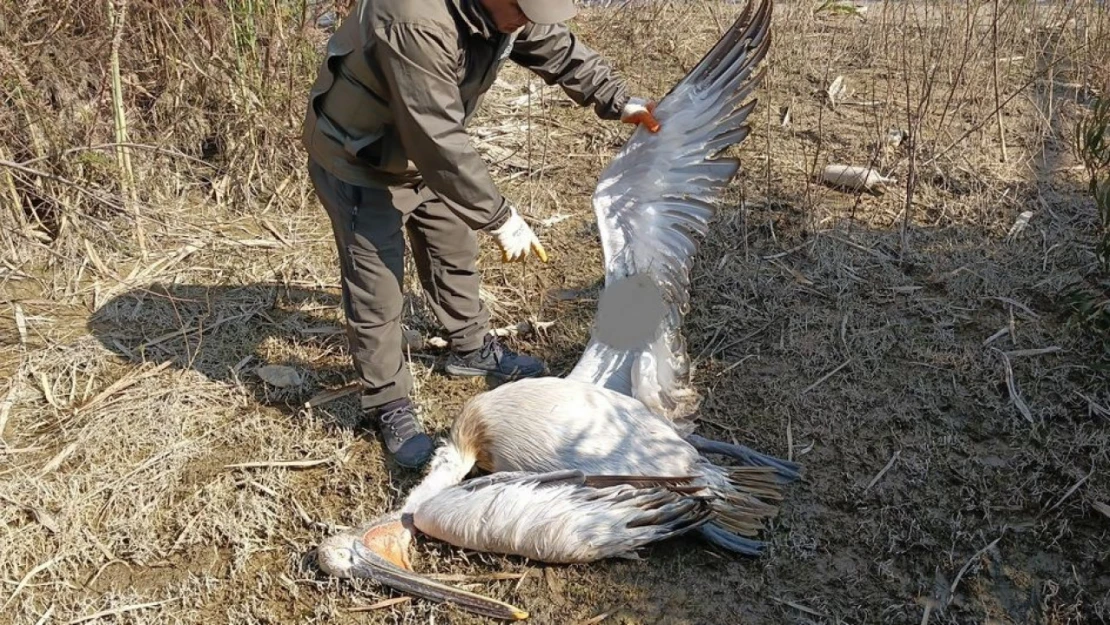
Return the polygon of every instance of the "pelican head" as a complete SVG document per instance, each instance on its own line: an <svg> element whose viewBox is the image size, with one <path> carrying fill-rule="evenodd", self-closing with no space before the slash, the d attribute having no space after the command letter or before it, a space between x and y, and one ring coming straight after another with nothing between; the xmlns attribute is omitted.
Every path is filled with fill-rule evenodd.
<svg viewBox="0 0 1110 625"><path fill-rule="evenodd" d="M317 548L317 558L320 568L327 574L345 579L360 578L370 579L406 593L437 601L458 604L462 609L493 618L508 620L523 620L528 618L528 612L509 604L433 581L414 572L408 555L413 535L399 512L384 516L354 531L336 534L323 540Z"/></svg>
<svg viewBox="0 0 1110 625"><path fill-rule="evenodd" d="M395 513L381 517L356 531L342 533L329 537L318 546L317 555L320 567L330 575L343 578L375 578L374 571L386 566L403 570L412 570L408 553L412 540L412 535L402 522L400 514Z"/></svg>

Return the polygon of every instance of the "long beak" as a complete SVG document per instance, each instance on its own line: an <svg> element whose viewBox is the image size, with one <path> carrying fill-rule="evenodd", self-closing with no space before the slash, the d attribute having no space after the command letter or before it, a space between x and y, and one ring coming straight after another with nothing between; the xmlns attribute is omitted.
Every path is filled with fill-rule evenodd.
<svg viewBox="0 0 1110 625"><path fill-rule="evenodd" d="M412 536L397 515L388 515L355 532L339 534L325 539L317 549L319 562L324 571L334 576L346 578L366 578L405 593L438 602L453 603L465 610L488 617L507 620L523 620L529 617L528 612L507 603L433 581L412 571L407 552Z"/></svg>

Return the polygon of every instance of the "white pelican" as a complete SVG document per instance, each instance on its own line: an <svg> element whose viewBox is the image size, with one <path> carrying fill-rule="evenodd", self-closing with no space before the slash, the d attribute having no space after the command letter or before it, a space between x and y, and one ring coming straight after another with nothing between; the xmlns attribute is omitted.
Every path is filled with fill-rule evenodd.
<svg viewBox="0 0 1110 625"><path fill-rule="evenodd" d="M486 551L515 554L550 563L590 562L611 557L634 557L637 548L698 528L708 521L713 512L703 499L689 493L702 490L685 478L659 478L624 476L588 476L576 469L542 473L503 471L450 486L427 501L421 511L422 530L435 531L435 523L446 533L457 534L459 529L469 528L471 539ZM411 538L404 511L386 516L354 532L330 536L317 549L320 568L336 577L366 577L393 588L432 600L454 603L467 610L495 618L518 620L528 618L528 613L514 606L427 579L412 572L408 554Z"/></svg>
<svg viewBox="0 0 1110 625"><path fill-rule="evenodd" d="M715 210L713 202L739 170L739 159L714 156L748 137L747 119L757 100L742 103L758 85L764 73L754 71L768 51L772 0L762 0L753 14L751 0L739 17L706 56L660 101L653 113L663 126L654 134L638 128L601 177L593 198L605 260L605 287L590 340L580 361L566 378L544 377L511 382L470 399L453 425L449 441L438 449L423 480L409 495L400 511L354 531L329 537L316 550L322 570L337 577L367 577L406 592L498 618L526 619L527 613L514 606L427 580L412 572L407 555L413 531L471 550L520 555L546 562L588 562L613 556L631 556L640 545L694 531L716 546L742 554L759 555L763 544L752 539L778 508L762 500L781 500L780 484L798 478L798 466L737 445L706 439L691 433L699 396L690 383L690 370L681 325L689 303L689 267ZM738 466L716 465L701 453L720 453L740 462ZM475 466L494 475L463 482Z"/></svg>

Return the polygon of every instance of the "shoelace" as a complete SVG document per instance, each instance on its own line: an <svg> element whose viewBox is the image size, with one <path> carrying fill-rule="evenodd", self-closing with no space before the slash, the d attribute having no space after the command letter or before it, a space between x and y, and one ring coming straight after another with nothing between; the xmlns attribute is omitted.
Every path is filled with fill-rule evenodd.
<svg viewBox="0 0 1110 625"><path fill-rule="evenodd" d="M502 359L504 354L504 348L496 338L494 338L485 343L480 349L479 354L483 359L493 354L495 362L499 363Z"/></svg>
<svg viewBox="0 0 1110 625"><path fill-rule="evenodd" d="M387 427L393 434L402 440L407 440L416 434L416 423L410 406L402 406L385 412L381 414L380 419L381 423Z"/></svg>

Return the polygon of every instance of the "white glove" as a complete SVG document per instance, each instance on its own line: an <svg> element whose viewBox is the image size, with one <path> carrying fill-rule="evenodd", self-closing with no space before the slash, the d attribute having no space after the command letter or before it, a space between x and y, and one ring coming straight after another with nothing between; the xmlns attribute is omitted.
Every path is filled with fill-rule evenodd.
<svg viewBox="0 0 1110 625"><path fill-rule="evenodd" d="M658 132L661 126L657 119L653 116L657 103L653 100L637 97L631 97L622 109L621 116L621 121L625 123L641 125L648 129L648 131L654 133Z"/></svg>
<svg viewBox="0 0 1110 625"><path fill-rule="evenodd" d="M534 252L542 262L547 262L547 255L539 240L527 223L520 216L515 207L510 205L510 217L502 226L490 232L502 250L503 262L523 261L528 255L530 251Z"/></svg>

